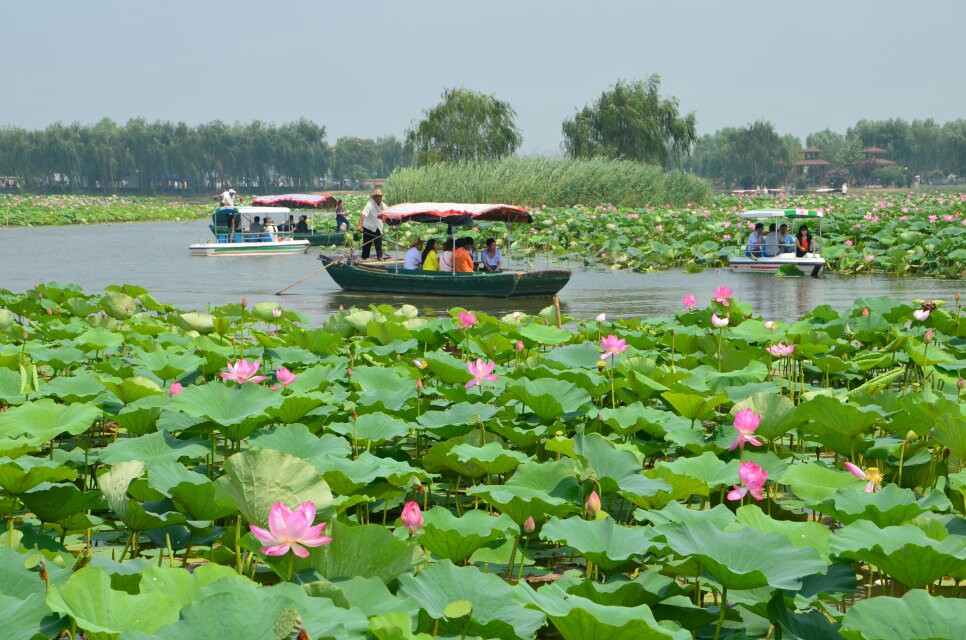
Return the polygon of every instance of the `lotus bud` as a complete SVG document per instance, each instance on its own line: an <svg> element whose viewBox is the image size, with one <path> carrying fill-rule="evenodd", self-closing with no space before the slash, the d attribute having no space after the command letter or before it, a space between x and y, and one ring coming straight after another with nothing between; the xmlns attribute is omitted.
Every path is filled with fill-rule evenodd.
<svg viewBox="0 0 966 640"><path fill-rule="evenodd" d="M869 316L869 310L868 308L864 308L862 312L862 315L865 317Z"/></svg>
<svg viewBox="0 0 966 640"><path fill-rule="evenodd" d="M241 305L243 308L247 307L248 302L246 297L243 297L241 301Z"/></svg>
<svg viewBox="0 0 966 640"><path fill-rule="evenodd" d="M962 390L966 384L966 380L963 379L965 378L960 377L957 381L957 386L959 390Z"/></svg>
<svg viewBox="0 0 966 640"><path fill-rule="evenodd" d="M518 340L515 347L517 352L520 352L524 350L524 343L520 340Z"/></svg>
<svg viewBox="0 0 966 640"><path fill-rule="evenodd" d="M769 320L764 323L764 326L766 329L773 330L776 328L776 323L773 321Z"/></svg>
<svg viewBox="0 0 966 640"><path fill-rule="evenodd" d="M596 518L601 509L601 501L596 491L592 491L585 504L585 513L592 518Z"/></svg>
<svg viewBox="0 0 966 640"><path fill-rule="evenodd" d="M958 291L957 291L954 296L956 301L960 301L961 299L961 293Z"/></svg>
<svg viewBox="0 0 966 640"><path fill-rule="evenodd" d="M272 310L272 314L274 318L280 318L282 314L282 313L281 309L276 308Z"/></svg>
<svg viewBox="0 0 966 640"><path fill-rule="evenodd" d="M351 367L347 367L347 377L350 377L350 379L352 375L352 371Z"/></svg>
<svg viewBox="0 0 966 640"><path fill-rule="evenodd" d="M417 379L416 383L416 387L417 391L421 393L423 390L423 384L421 379Z"/></svg>
<svg viewBox="0 0 966 640"><path fill-rule="evenodd" d="M606 314L604 313L600 313L600 314L596 316L596 321L599 322L605 322L606 320Z"/></svg>
<svg viewBox="0 0 966 640"><path fill-rule="evenodd" d="M419 505L414 501L408 501L404 507L401 516L401 523L410 533L414 533L423 526L423 519Z"/></svg>
<svg viewBox="0 0 966 640"><path fill-rule="evenodd" d="M924 336L924 342L927 344L933 341L933 332L930 328L929 330L927 330Z"/></svg>
<svg viewBox="0 0 966 640"><path fill-rule="evenodd" d="M169 397L173 397L175 395L182 393L183 389L181 382L173 382L170 387L168 393Z"/></svg>
<svg viewBox="0 0 966 640"><path fill-rule="evenodd" d="M535 529L535 522L532 516L529 516L526 520L523 525L523 531L528 534L533 532Z"/></svg>
<svg viewBox="0 0 966 640"><path fill-rule="evenodd" d="M343 312L344 310L344 306L340 304L338 310L339 312Z"/></svg>

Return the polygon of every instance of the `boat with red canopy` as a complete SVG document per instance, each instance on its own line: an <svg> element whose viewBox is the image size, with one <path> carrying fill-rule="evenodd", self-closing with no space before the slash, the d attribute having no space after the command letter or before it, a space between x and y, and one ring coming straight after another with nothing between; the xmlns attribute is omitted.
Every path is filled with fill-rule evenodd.
<svg viewBox="0 0 966 640"><path fill-rule="evenodd" d="M553 296L568 283L572 273L569 269L519 270L510 268L495 272L426 271L403 269L400 261L363 261L352 255L334 260L320 254L320 258L330 263L327 270L335 282L344 290L422 295L492 297ZM401 203L388 208L382 214L383 221L395 227L404 222L441 223L456 226L467 226L482 221L499 221L507 224L532 222L531 216L525 208L514 205L496 204L437 203ZM508 236L507 242L508 254L510 245Z"/></svg>

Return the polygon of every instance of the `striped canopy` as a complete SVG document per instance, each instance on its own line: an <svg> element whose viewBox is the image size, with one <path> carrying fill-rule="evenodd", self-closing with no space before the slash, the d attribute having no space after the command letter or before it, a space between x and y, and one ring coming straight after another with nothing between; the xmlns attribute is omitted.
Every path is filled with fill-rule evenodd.
<svg viewBox="0 0 966 640"><path fill-rule="evenodd" d="M455 225L467 225L477 221L501 221L509 223L528 223L533 222L529 213L525 208L519 206L503 204L432 203L401 203L387 208L383 213L384 220L394 224L405 221L438 223L439 222Z"/></svg>
<svg viewBox="0 0 966 640"><path fill-rule="evenodd" d="M296 208L311 208L315 209L322 208L335 204L335 199L329 194L316 195L306 194L283 194L281 195L268 195L255 197L251 203L254 206L274 206Z"/></svg>
<svg viewBox="0 0 966 640"><path fill-rule="evenodd" d="M775 218L821 218L825 216L823 210L799 209L760 209L758 210L751 210L742 212L738 214L740 218L762 219Z"/></svg>

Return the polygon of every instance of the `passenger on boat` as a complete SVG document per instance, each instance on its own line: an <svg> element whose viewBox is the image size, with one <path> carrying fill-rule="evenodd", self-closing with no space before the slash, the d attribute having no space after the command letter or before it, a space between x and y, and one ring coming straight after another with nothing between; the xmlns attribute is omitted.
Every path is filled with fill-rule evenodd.
<svg viewBox="0 0 966 640"><path fill-rule="evenodd" d="M749 237L746 247L746 256L751 257L761 257L764 243L764 237L763 233L764 228L764 224L759 222L755 226L754 230Z"/></svg>
<svg viewBox="0 0 966 640"><path fill-rule="evenodd" d="M440 268L440 262L436 250L436 240L432 238L426 241L427 242L422 254L422 269L428 271L438 271Z"/></svg>
<svg viewBox="0 0 966 640"><path fill-rule="evenodd" d="M799 229L796 238L796 257L803 257L808 253L814 250L814 245L812 237L806 224L803 224Z"/></svg>
<svg viewBox="0 0 966 640"><path fill-rule="evenodd" d="M765 236L763 250L763 255L767 257L773 257L779 254L779 235L776 229L776 224L771 222L767 235Z"/></svg>
<svg viewBox="0 0 966 640"><path fill-rule="evenodd" d="M278 230L284 232L290 232L294 231L295 224L294 215L290 215L287 221L278 226Z"/></svg>
<svg viewBox="0 0 966 640"><path fill-rule="evenodd" d="M441 271L446 271L450 272L454 271L453 257L455 252L455 238L452 236L448 236L444 245L444 251L440 254L439 263L439 267Z"/></svg>
<svg viewBox="0 0 966 640"><path fill-rule="evenodd" d="M254 235L249 236L251 241L261 241L263 236L259 235L265 231L265 227L261 222L260 216L255 216L249 228L249 233Z"/></svg>
<svg viewBox="0 0 966 640"><path fill-rule="evenodd" d="M307 223L307 215L300 215L298 222L294 226L294 231L300 233L308 233L309 229Z"/></svg>
<svg viewBox="0 0 966 640"><path fill-rule="evenodd" d="M378 187L370 195L370 199L361 212L357 230L363 232L363 243L361 256L363 260L369 259L372 245L375 245L377 260L383 260L382 238L383 222L381 214L387 207L382 201L383 193Z"/></svg>
<svg viewBox="0 0 966 640"><path fill-rule="evenodd" d="M472 238L463 238L457 247L454 256L455 268L456 272L474 272L474 260L472 256L473 242Z"/></svg>
<svg viewBox="0 0 966 640"><path fill-rule="evenodd" d="M264 227L263 241L270 242L275 242L278 238L278 229L273 219L267 217Z"/></svg>
<svg viewBox="0 0 966 640"><path fill-rule="evenodd" d="M480 253L482 270L490 272L499 271L502 269L502 253L500 249L496 247L496 243L494 238L487 238L485 245L485 249Z"/></svg>
<svg viewBox="0 0 966 640"><path fill-rule="evenodd" d="M421 238L417 237L412 240L411 245L405 254L403 268L407 270L420 270L422 265L422 252L423 242Z"/></svg>
<svg viewBox="0 0 966 640"><path fill-rule="evenodd" d="M349 231L350 227L350 221L345 217L344 212L343 200L339 199L335 208L336 220L336 232L345 231Z"/></svg>
<svg viewBox="0 0 966 640"><path fill-rule="evenodd" d="M216 199L220 198L221 207L235 207L235 200L241 201L241 196L238 196L236 191L233 189L228 189L220 194L220 196L215 196Z"/></svg>
<svg viewBox="0 0 966 640"><path fill-rule="evenodd" d="M791 253L795 248L795 236L789 233L789 229L788 224L784 223L779 226L779 243L780 253Z"/></svg>

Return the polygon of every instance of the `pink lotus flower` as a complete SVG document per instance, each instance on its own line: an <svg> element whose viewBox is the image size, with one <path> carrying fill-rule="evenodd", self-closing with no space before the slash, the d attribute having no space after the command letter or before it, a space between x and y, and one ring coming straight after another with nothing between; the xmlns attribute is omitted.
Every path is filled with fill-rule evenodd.
<svg viewBox="0 0 966 640"><path fill-rule="evenodd" d="M752 435L760 424L760 416L748 408L738 411L735 417L734 426L738 432L738 436L729 447L728 451L731 451L737 447L743 448L746 442L759 447L763 444Z"/></svg>
<svg viewBox="0 0 966 640"><path fill-rule="evenodd" d="M476 363L470 362L467 363L468 372L474 377L464 386L468 389L474 386L482 387L483 381L495 381L500 379L496 376L492 374L495 366L495 362L485 362L481 359L477 359Z"/></svg>
<svg viewBox="0 0 966 640"><path fill-rule="evenodd" d="M535 529L535 522L532 516L529 516L524 523L523 528L524 533L532 533Z"/></svg>
<svg viewBox="0 0 966 640"><path fill-rule="evenodd" d="M767 347L766 349L773 357L788 357L794 352L795 346L793 345L786 345L780 342L778 344Z"/></svg>
<svg viewBox="0 0 966 640"><path fill-rule="evenodd" d="M248 382L257 383L266 379L266 376L257 376L253 375L258 371L261 362L257 360L250 363L244 357L233 364L227 361L228 372L220 372L221 377L226 380L232 380L236 382L240 385Z"/></svg>
<svg viewBox="0 0 966 640"><path fill-rule="evenodd" d="M725 306L729 306L730 304L729 298L732 296L733 290L725 286L720 286L713 290L713 300Z"/></svg>
<svg viewBox="0 0 966 640"><path fill-rule="evenodd" d="M596 517L602 507L600 498L595 490L592 492L585 503L585 513L592 518Z"/></svg>
<svg viewBox="0 0 966 640"><path fill-rule="evenodd" d="M924 341L926 344L930 343L933 339L934 335L932 330L930 329L929 329L925 332L924 337Z"/></svg>
<svg viewBox="0 0 966 640"><path fill-rule="evenodd" d="M693 311L696 306L697 302L696 297L692 294L689 293L681 298L681 300L684 306L683 311Z"/></svg>
<svg viewBox="0 0 966 640"><path fill-rule="evenodd" d="M713 312L711 319L713 326L717 328L722 328L727 327L729 323L729 319L727 316L720 318Z"/></svg>
<svg viewBox="0 0 966 640"><path fill-rule="evenodd" d="M768 472L764 470L753 461L745 461L740 464L739 471L739 478L741 481L741 485L733 485L733 489L727 495L727 500L739 500L749 493L757 500L763 500L763 495L762 491L767 480Z"/></svg>
<svg viewBox="0 0 966 640"><path fill-rule="evenodd" d="M169 398L179 394L183 392L183 385L179 382L173 382L170 387L168 392Z"/></svg>
<svg viewBox="0 0 966 640"><path fill-rule="evenodd" d="M277 308L276 308L272 310L272 314L274 318L280 318L282 314L282 313L281 309Z"/></svg>
<svg viewBox="0 0 966 640"><path fill-rule="evenodd" d="M516 343L515 347L517 352L521 352L523 351L525 346L523 342L519 339Z"/></svg>
<svg viewBox="0 0 966 640"><path fill-rule="evenodd" d="M470 312L459 312L458 317L458 321L460 325L464 328L469 328L475 326L478 322L476 317Z"/></svg>
<svg viewBox="0 0 966 640"><path fill-rule="evenodd" d="M290 550L299 558L306 558L310 555L307 547L317 547L329 543L333 538L321 535L326 523L313 526L317 507L311 502L302 503L293 511L281 502L275 502L268 515L269 531L251 524L250 531L267 546L260 547L261 552L270 556L282 556Z"/></svg>
<svg viewBox="0 0 966 640"><path fill-rule="evenodd" d="M424 386L421 379L417 379L416 383L416 387L417 391L421 393L423 390Z"/></svg>
<svg viewBox="0 0 966 640"><path fill-rule="evenodd" d="M609 335L601 340L601 348L603 352L602 361L612 356L615 356L624 351L628 348L625 339L619 339L614 335Z"/></svg>
<svg viewBox="0 0 966 640"><path fill-rule="evenodd" d="M273 391L281 387L283 388L295 382L297 376L285 367L276 370L276 378L280 384L274 385L270 387Z"/></svg>
<svg viewBox="0 0 966 640"><path fill-rule="evenodd" d="M926 309L918 309L913 311L913 315L916 320L920 322L924 322L928 318L930 314L930 310Z"/></svg>
<svg viewBox="0 0 966 640"><path fill-rule="evenodd" d="M248 302L246 297L243 297L241 301L241 305L243 308L247 307Z"/></svg>
<svg viewBox="0 0 966 640"><path fill-rule="evenodd" d="M413 362L416 367L421 370L426 368L427 366L427 362L423 360L419 359L414 359Z"/></svg>
<svg viewBox="0 0 966 640"><path fill-rule="evenodd" d="M410 533L414 533L422 527L424 522L419 505L414 501L408 501L404 507L401 516L401 523Z"/></svg>
<svg viewBox="0 0 966 640"><path fill-rule="evenodd" d="M844 465L848 471L858 478L868 481L864 489L865 493L871 493L881 487L883 476L880 470L874 467L864 471L854 464L850 462L846 461Z"/></svg>
<svg viewBox="0 0 966 640"><path fill-rule="evenodd" d="M848 239L844 241L845 246L851 246L853 245L853 241Z"/></svg>
<svg viewBox="0 0 966 640"><path fill-rule="evenodd" d="M770 321L764 321L764 326L766 329L773 330L775 329L777 325L776 325L775 321L768 320Z"/></svg>
<svg viewBox="0 0 966 640"><path fill-rule="evenodd" d="M868 308L864 308L862 312L862 316L864 317L868 317L870 312Z"/></svg>

